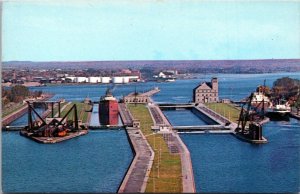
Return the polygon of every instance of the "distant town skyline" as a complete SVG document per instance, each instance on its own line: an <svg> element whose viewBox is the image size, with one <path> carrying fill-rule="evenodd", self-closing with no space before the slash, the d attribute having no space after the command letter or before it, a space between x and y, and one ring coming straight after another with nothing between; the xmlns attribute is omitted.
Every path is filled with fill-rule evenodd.
<svg viewBox="0 0 300 194"><path fill-rule="evenodd" d="M285 59L300 58L300 1L251 2L235 1L142 1L82 1L55 1L8 1L3 3L2 18L2 61L80 61L125 60L223 60L246 59Z"/></svg>

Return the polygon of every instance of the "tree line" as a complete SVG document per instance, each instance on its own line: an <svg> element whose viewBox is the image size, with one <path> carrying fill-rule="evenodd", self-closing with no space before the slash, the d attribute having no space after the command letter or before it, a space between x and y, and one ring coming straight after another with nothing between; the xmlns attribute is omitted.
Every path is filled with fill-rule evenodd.
<svg viewBox="0 0 300 194"><path fill-rule="evenodd" d="M23 101L25 98L30 97L39 97L42 95L42 91L28 91L30 90L26 87L21 85L16 85L10 88L4 88L2 85L2 105L5 105L11 102L15 102L15 103Z"/></svg>
<svg viewBox="0 0 300 194"><path fill-rule="evenodd" d="M278 103L282 100L288 101L291 105L295 107L300 108L300 80L287 77L282 77L284 78L280 78L275 81L274 82L272 88L271 88L267 86L260 86L257 88L257 92L262 92L271 99L272 102Z"/></svg>

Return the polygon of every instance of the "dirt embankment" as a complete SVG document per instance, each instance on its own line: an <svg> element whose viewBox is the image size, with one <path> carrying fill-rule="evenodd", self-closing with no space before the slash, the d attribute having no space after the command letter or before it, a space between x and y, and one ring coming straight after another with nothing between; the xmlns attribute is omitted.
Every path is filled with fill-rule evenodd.
<svg viewBox="0 0 300 194"><path fill-rule="evenodd" d="M27 112L27 106L25 105L21 107L19 107L21 108L3 118L2 119L2 126L5 126L17 119L23 115ZM43 94L41 98L36 100L39 101L44 101L48 100L55 95L51 94Z"/></svg>

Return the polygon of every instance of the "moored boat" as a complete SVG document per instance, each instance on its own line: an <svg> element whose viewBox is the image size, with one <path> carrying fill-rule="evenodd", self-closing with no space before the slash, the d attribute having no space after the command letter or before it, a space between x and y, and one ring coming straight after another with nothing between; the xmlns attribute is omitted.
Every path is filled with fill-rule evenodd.
<svg viewBox="0 0 300 194"><path fill-rule="evenodd" d="M262 93L260 92L254 92L253 99L251 103L252 106L257 108L261 110L263 107L265 110L271 106L271 103L269 98Z"/></svg>
<svg viewBox="0 0 300 194"><path fill-rule="evenodd" d="M282 104L280 103L274 106L272 107L274 108L269 108L267 111L267 116L272 120L289 120L289 114L291 111L291 109L288 103Z"/></svg>

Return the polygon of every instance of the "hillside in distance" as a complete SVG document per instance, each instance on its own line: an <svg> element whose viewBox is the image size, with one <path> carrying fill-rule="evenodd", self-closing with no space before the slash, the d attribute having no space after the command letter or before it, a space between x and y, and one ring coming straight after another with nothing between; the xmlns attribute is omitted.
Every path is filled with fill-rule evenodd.
<svg viewBox="0 0 300 194"><path fill-rule="evenodd" d="M130 68L144 70L152 70L175 69L182 72L191 73L260 73L283 72L291 72L300 71L300 59L265 59L263 60L147 60L143 61L139 60L133 61L58 61L44 62L22 61L13 61L3 62L3 68L19 68L23 69L27 68L40 69L54 69L58 68L63 69L86 69L90 68L97 69L115 69Z"/></svg>

